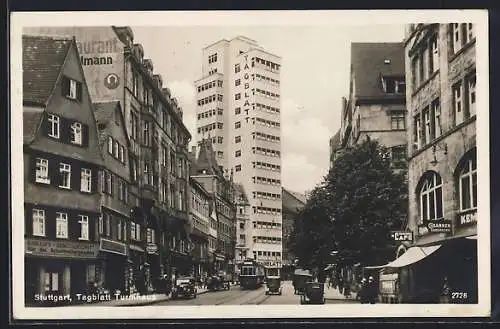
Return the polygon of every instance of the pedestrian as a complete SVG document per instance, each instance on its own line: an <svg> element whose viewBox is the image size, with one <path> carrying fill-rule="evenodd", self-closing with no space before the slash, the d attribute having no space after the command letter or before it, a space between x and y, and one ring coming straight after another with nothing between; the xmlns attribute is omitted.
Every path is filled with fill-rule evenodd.
<svg viewBox="0 0 500 329"><path fill-rule="evenodd" d="M344 290L344 294L345 298L351 298L351 289L350 284L347 280L345 283Z"/></svg>
<svg viewBox="0 0 500 329"><path fill-rule="evenodd" d="M378 289L377 288L376 282L375 282L373 277L371 275L368 280L368 299L370 304L375 304L376 302Z"/></svg>
<svg viewBox="0 0 500 329"><path fill-rule="evenodd" d="M366 304L368 302L367 293L368 288L367 284L367 280L364 276L361 281L361 284L359 292L359 297L360 301L362 304Z"/></svg>
<svg viewBox="0 0 500 329"><path fill-rule="evenodd" d="M450 295L449 297L450 291L450 287L448 282L448 278L445 276L443 280L442 290L441 293L439 302L445 304L449 304L450 302Z"/></svg>

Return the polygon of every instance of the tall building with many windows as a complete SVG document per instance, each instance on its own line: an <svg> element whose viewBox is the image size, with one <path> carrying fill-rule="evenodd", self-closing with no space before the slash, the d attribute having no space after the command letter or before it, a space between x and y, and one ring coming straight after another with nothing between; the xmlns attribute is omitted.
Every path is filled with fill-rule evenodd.
<svg viewBox="0 0 500 329"><path fill-rule="evenodd" d="M400 277L402 299L410 301L427 291L425 302L437 302L443 295L443 287L446 281L450 291L461 293L460 299L449 302L477 303L477 243L476 239L477 203L476 109L476 41L473 23L453 23L449 24L410 24L406 31L406 80L408 84L406 95L408 110L408 152L409 206L408 229L414 233L414 240L409 249L401 248L402 258L416 248L424 248L430 256L401 270Z"/></svg>
<svg viewBox="0 0 500 329"><path fill-rule="evenodd" d="M195 137L198 142L204 139L211 138L217 161L225 170L234 172L234 181L242 184L249 198L251 223L250 243L247 255L265 263L281 263L282 242L281 219L281 143L280 110L280 78L281 58L266 51L253 40L239 35L231 40L220 40L203 49L202 77L194 83L197 89L197 129Z"/></svg>

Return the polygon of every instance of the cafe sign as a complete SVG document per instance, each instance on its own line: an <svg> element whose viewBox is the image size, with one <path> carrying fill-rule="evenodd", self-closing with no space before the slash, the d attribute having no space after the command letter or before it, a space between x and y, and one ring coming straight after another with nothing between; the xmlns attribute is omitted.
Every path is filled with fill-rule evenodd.
<svg viewBox="0 0 500 329"><path fill-rule="evenodd" d="M397 241L401 242L406 241L412 242L413 240L413 232L401 232L393 231L395 232L391 232L391 238L395 240L393 241Z"/></svg>
<svg viewBox="0 0 500 329"><path fill-rule="evenodd" d="M44 257L67 258L93 259L97 258L98 252L98 244L89 242L63 241L57 241L34 239L25 239L25 251L26 255Z"/></svg>
<svg viewBox="0 0 500 329"><path fill-rule="evenodd" d="M477 210L473 210L471 211L465 212L458 215L457 220L457 226L466 226L471 225L475 223L477 223Z"/></svg>

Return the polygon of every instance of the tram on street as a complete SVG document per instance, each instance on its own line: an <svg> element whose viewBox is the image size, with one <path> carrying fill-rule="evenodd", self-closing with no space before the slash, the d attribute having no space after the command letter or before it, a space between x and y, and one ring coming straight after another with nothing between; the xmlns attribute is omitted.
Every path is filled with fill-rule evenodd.
<svg viewBox="0 0 500 329"><path fill-rule="evenodd" d="M242 263L240 272L239 277L240 287L243 289L254 289L259 287L263 284L264 280L265 272L265 268L263 265L252 259L247 259Z"/></svg>

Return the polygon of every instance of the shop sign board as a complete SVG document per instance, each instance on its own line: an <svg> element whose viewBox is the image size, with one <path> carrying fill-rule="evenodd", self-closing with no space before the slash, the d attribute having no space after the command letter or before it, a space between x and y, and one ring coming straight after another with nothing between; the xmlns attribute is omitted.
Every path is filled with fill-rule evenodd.
<svg viewBox="0 0 500 329"><path fill-rule="evenodd" d="M447 220L441 219L443 220L437 220L429 221L425 224L421 225L418 226L418 230L420 235L428 233L451 233L452 228L452 224L451 220Z"/></svg>
<svg viewBox="0 0 500 329"><path fill-rule="evenodd" d="M100 250L102 251L123 255L127 255L127 248L126 244L115 241L102 238L101 237L100 244Z"/></svg>
<svg viewBox="0 0 500 329"><path fill-rule="evenodd" d="M146 252L149 254L156 254L158 251L158 246L156 244L152 243L148 243L146 247Z"/></svg>
<svg viewBox="0 0 500 329"><path fill-rule="evenodd" d="M62 241L35 239L25 239L25 253L32 256L49 257L71 258L88 259L95 259L98 255L98 244L90 242Z"/></svg>
<svg viewBox="0 0 500 329"><path fill-rule="evenodd" d="M464 226L468 226L477 223L477 210L475 209L470 211L469 211L458 214L457 219L457 226L461 227Z"/></svg>

